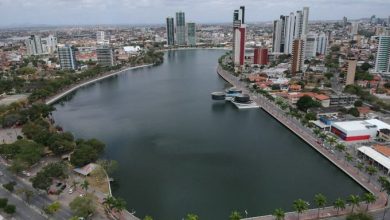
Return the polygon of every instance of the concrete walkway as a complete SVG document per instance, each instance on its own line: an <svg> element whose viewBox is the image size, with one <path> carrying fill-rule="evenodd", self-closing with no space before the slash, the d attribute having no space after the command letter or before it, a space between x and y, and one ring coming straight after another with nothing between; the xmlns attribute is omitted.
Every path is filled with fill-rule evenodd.
<svg viewBox="0 0 390 220"><path fill-rule="evenodd" d="M372 182L368 182L367 177L356 168L345 163L344 163L342 159L331 153L316 141L319 139L317 138L298 122L286 116L286 114L272 102L261 95L251 93L247 88L247 84L241 81L236 77L225 71L219 66L217 70L218 74L228 82L234 86L242 90L244 93L251 94L252 99L264 110L306 142L325 157L348 175L368 191L374 194L378 198L375 204L370 205L369 210L372 211L383 209L387 204L387 196L385 192L381 192L379 187ZM321 218L347 214L351 211L347 209L338 213L333 207L326 207L321 213ZM300 219L317 219L317 209L311 209L300 215ZM272 215L258 217L246 218L253 220L263 220L274 219ZM297 213L286 213L286 220L291 219L297 219ZM367 207L362 202L361 207Z"/></svg>

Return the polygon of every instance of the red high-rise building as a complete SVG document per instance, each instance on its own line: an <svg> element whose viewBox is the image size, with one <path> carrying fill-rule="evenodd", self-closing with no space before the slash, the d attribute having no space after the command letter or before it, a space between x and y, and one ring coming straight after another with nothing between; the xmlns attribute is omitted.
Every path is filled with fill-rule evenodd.
<svg viewBox="0 0 390 220"><path fill-rule="evenodd" d="M253 64L263 65L267 65L269 61L268 60L268 49L266 48L255 48L254 51L254 57Z"/></svg>

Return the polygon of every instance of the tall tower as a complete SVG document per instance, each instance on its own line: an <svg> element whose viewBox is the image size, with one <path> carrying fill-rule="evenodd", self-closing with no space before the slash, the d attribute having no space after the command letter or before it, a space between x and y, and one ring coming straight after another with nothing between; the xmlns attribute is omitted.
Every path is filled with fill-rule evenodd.
<svg viewBox="0 0 390 220"><path fill-rule="evenodd" d="M382 35L383 36L379 36L379 41L378 48L376 56L375 71L378 72L385 72L389 73L390 71L390 36Z"/></svg>
<svg viewBox="0 0 390 220"><path fill-rule="evenodd" d="M322 32L323 33L318 34L317 38L316 42L317 40L317 46L316 51L318 54L325 55L326 53L326 52L328 45L328 38L326 34Z"/></svg>
<svg viewBox="0 0 390 220"><path fill-rule="evenodd" d="M347 62L348 62L347 65L348 65L347 72L346 81L345 85L353 85L355 80L355 75L356 71L357 61L355 58L349 58Z"/></svg>
<svg viewBox="0 0 390 220"><path fill-rule="evenodd" d="M97 44L104 44L105 40L105 32L103 31L97 31L96 34L96 40Z"/></svg>
<svg viewBox="0 0 390 220"><path fill-rule="evenodd" d="M306 36L305 34L304 53L304 57L305 59L310 58L312 58L316 56L317 48L317 35L311 34L307 34Z"/></svg>
<svg viewBox="0 0 390 220"><path fill-rule="evenodd" d="M302 29L302 35L307 35L309 31L308 22L309 22L308 17L309 19L309 7L304 7L303 10L303 14Z"/></svg>
<svg viewBox="0 0 390 220"><path fill-rule="evenodd" d="M173 46L175 42L174 31L174 18L172 17L167 17L166 20L166 24L167 40L167 45L169 46Z"/></svg>
<svg viewBox="0 0 390 220"><path fill-rule="evenodd" d="M108 46L102 46L96 49L97 60L97 63L102 66L113 66L114 64L114 56L112 48Z"/></svg>
<svg viewBox="0 0 390 220"><path fill-rule="evenodd" d="M233 62L236 66L240 66L244 65L245 55L246 30L245 19L245 7L241 6L239 10L235 10L233 16Z"/></svg>
<svg viewBox="0 0 390 220"><path fill-rule="evenodd" d="M295 39L293 42L292 54L291 63L291 73L292 75L296 75L297 72L301 72L303 68L304 60L304 50L303 52L304 44L304 40L300 39Z"/></svg>
<svg viewBox="0 0 390 220"><path fill-rule="evenodd" d="M43 54L43 49L41 39L41 37L37 35L31 35L25 42L27 50L27 54L30 55L38 55Z"/></svg>
<svg viewBox="0 0 390 220"><path fill-rule="evenodd" d="M186 44L185 40L186 41L185 35L186 31L185 22L185 13L181 11L180 12L176 12L176 36L177 42L176 40L177 45L184 45Z"/></svg>
<svg viewBox="0 0 390 220"><path fill-rule="evenodd" d="M194 22L191 22L187 23L187 45L191 46L195 46L196 44L196 24Z"/></svg>
<svg viewBox="0 0 390 220"><path fill-rule="evenodd" d="M75 70L76 68L76 63L75 54L73 50L70 46L66 45L58 48L58 53L61 69L71 70Z"/></svg>

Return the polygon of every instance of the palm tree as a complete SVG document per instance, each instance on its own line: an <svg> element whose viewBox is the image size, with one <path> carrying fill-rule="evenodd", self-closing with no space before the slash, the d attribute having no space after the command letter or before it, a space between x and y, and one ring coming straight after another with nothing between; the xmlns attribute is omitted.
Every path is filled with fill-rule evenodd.
<svg viewBox="0 0 390 220"><path fill-rule="evenodd" d="M115 198L113 196L107 195L109 196L105 197L103 203L107 209L111 211L115 203Z"/></svg>
<svg viewBox="0 0 390 220"><path fill-rule="evenodd" d="M274 213L273 211L273 216L275 216L275 219L278 220L284 220L285 216L285 213L282 209L278 208L279 209L275 209Z"/></svg>
<svg viewBox="0 0 390 220"><path fill-rule="evenodd" d="M84 180L80 185L82 189L84 189L87 193L89 186L89 182L86 180Z"/></svg>
<svg viewBox="0 0 390 220"><path fill-rule="evenodd" d="M229 219L232 220L240 220L242 218L241 213L237 211L234 211L230 214Z"/></svg>
<svg viewBox="0 0 390 220"><path fill-rule="evenodd" d="M336 143L337 139L331 136L328 136L326 140L329 144L331 146L332 146Z"/></svg>
<svg viewBox="0 0 390 220"><path fill-rule="evenodd" d="M320 215L320 209L325 207L326 203L327 203L327 199L323 194L319 193L320 194L316 194L314 198L315 202L318 207L318 214L317 216L319 219Z"/></svg>
<svg viewBox="0 0 390 220"><path fill-rule="evenodd" d="M153 220L153 218L151 216L147 215L142 219L145 220Z"/></svg>
<svg viewBox="0 0 390 220"><path fill-rule="evenodd" d="M339 143L335 145L335 149L341 153L344 151L345 151L346 147L344 144Z"/></svg>
<svg viewBox="0 0 390 220"><path fill-rule="evenodd" d="M344 210L346 208L345 201L343 199L339 198L333 203L334 208L337 209L337 215L338 215L340 210Z"/></svg>
<svg viewBox="0 0 390 220"><path fill-rule="evenodd" d="M326 134L321 132L319 135L319 137L323 140L328 136Z"/></svg>
<svg viewBox="0 0 390 220"><path fill-rule="evenodd" d="M308 202L301 199L297 199L299 200L295 200L293 204L293 208L298 214L298 220L299 220L300 216L300 214L307 210L308 208L308 204L309 204Z"/></svg>
<svg viewBox="0 0 390 220"><path fill-rule="evenodd" d="M192 213L188 214L187 215L185 219L186 220L199 220L199 219L198 215L194 214L190 214Z"/></svg>
<svg viewBox="0 0 390 220"><path fill-rule="evenodd" d="M120 213L121 211L125 209L127 204L126 201L121 198L115 198L113 206L113 209Z"/></svg>
<svg viewBox="0 0 390 220"><path fill-rule="evenodd" d="M376 197L374 194L370 193L365 193L363 196L362 200L367 204L366 208L366 212L368 210L369 206L369 204L371 204L375 203L377 198Z"/></svg>
<svg viewBox="0 0 390 220"><path fill-rule="evenodd" d="M359 206L360 198L358 195L350 195L348 198L348 203L352 206L351 213L353 213L355 206Z"/></svg>
<svg viewBox="0 0 390 220"><path fill-rule="evenodd" d="M358 172L363 170L364 168L364 163L360 162L358 162L358 165L357 163L356 167L358 170Z"/></svg>
<svg viewBox="0 0 390 220"><path fill-rule="evenodd" d="M321 132L321 130L317 128L316 127L313 131L313 132L316 136L320 136L319 135Z"/></svg>
<svg viewBox="0 0 390 220"><path fill-rule="evenodd" d="M370 175L369 176L368 182L370 182L372 176L378 172L377 168L371 165L370 165L365 168L366 172Z"/></svg>
<svg viewBox="0 0 390 220"><path fill-rule="evenodd" d="M347 152L345 156L345 161L348 162L347 165L348 167L348 163L349 163L353 161L353 156L349 153Z"/></svg>
<svg viewBox="0 0 390 220"><path fill-rule="evenodd" d="M378 182L379 182L381 186L381 190L379 191L383 191L386 187L386 185L390 185L390 183L389 179L385 176L382 176L378 177Z"/></svg>

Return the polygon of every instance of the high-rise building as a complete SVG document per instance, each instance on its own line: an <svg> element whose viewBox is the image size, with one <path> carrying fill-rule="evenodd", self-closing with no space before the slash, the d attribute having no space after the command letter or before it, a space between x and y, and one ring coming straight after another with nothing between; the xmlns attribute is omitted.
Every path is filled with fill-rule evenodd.
<svg viewBox="0 0 390 220"><path fill-rule="evenodd" d="M174 23L174 18L172 17L167 17L166 20L166 25L167 41L167 45L169 46L173 46L175 44L175 40Z"/></svg>
<svg viewBox="0 0 390 220"><path fill-rule="evenodd" d="M316 42L317 40L317 45L316 52L321 55L325 55L327 50L328 44L328 38L326 34L322 32L323 33L318 34L317 38Z"/></svg>
<svg viewBox="0 0 390 220"><path fill-rule="evenodd" d="M382 35L383 36L379 36L379 41L378 48L376 56L375 69L376 72L383 73L389 73L390 71L390 36Z"/></svg>
<svg viewBox="0 0 390 220"><path fill-rule="evenodd" d="M238 66L240 66L244 65L245 55L246 30L246 26L244 22L245 20L245 7L241 6L239 10L234 10L233 21L233 63Z"/></svg>
<svg viewBox="0 0 390 220"><path fill-rule="evenodd" d="M263 65L267 65L268 63L268 49L266 48L262 48L258 47L254 49L254 57L253 64Z"/></svg>
<svg viewBox="0 0 390 220"><path fill-rule="evenodd" d="M358 33L359 27L359 23L357 22L352 22L351 25L351 31L350 33L353 37L353 35L357 35Z"/></svg>
<svg viewBox="0 0 390 220"><path fill-rule="evenodd" d="M343 27L345 28L347 26L348 22L347 16L346 18L344 15L343 20Z"/></svg>
<svg viewBox="0 0 390 220"><path fill-rule="evenodd" d="M274 21L273 47L273 51L281 53L290 54L292 53L292 47L294 39L304 39L304 37L309 31L308 25L309 17L309 7L304 7L302 11L297 11L295 14L291 12L289 16L280 16L279 20Z"/></svg>
<svg viewBox="0 0 390 220"><path fill-rule="evenodd" d="M313 34L307 34L304 40L304 57L305 59L309 59L311 58L316 57L317 47L317 35Z"/></svg>
<svg viewBox="0 0 390 220"><path fill-rule="evenodd" d="M41 37L37 35L31 35L25 42L27 50L27 54L30 55L39 55L43 54L43 49L41 39Z"/></svg>
<svg viewBox="0 0 390 220"><path fill-rule="evenodd" d="M96 49L97 63L102 66L113 66L114 64L114 56L112 48L108 46L102 46Z"/></svg>
<svg viewBox="0 0 390 220"><path fill-rule="evenodd" d="M302 35L304 35L308 34L309 30L308 25L309 11L309 7L304 7L303 10L303 14L302 29Z"/></svg>
<svg viewBox="0 0 390 220"><path fill-rule="evenodd" d="M186 25L185 18L185 13L180 11L181 12L176 12L176 44L179 45L185 45L186 43L186 30L185 23Z"/></svg>
<svg viewBox="0 0 390 220"><path fill-rule="evenodd" d="M187 25L187 45L192 46L196 46L196 24L193 22L188 22Z"/></svg>
<svg viewBox="0 0 390 220"><path fill-rule="evenodd" d="M303 52L304 46L304 40L300 39L295 39L293 42L292 54L291 61L291 73L292 75L296 75L297 72L301 72L303 70L304 60L304 50Z"/></svg>
<svg viewBox="0 0 390 220"><path fill-rule="evenodd" d="M103 31L97 31L96 34L96 40L97 44L104 44L105 42L105 32Z"/></svg>
<svg viewBox="0 0 390 220"><path fill-rule="evenodd" d="M43 38L41 40L44 53L54 53L57 49L57 38L52 35L47 36L49 37Z"/></svg>
<svg viewBox="0 0 390 220"><path fill-rule="evenodd" d="M65 45L66 46L62 46L58 47L58 51L59 61L61 68L62 69L71 70L75 70L77 66L76 63L75 54L71 46Z"/></svg>
<svg viewBox="0 0 390 220"><path fill-rule="evenodd" d="M353 85L355 80L355 75L357 63L357 60L354 58L349 58L347 61L347 73L345 85Z"/></svg>

